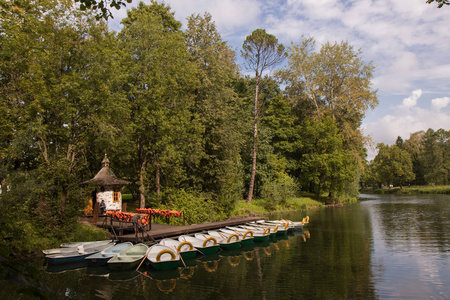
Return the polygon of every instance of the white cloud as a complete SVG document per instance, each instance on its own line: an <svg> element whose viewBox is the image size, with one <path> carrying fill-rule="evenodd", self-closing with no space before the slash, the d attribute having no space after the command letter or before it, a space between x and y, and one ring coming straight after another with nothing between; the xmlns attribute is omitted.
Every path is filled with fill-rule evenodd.
<svg viewBox="0 0 450 300"><path fill-rule="evenodd" d="M402 105L392 106L390 113L372 122L364 123L362 127L363 133L370 136L377 143L381 142L390 145L394 143L399 135L405 140L410 138L410 134L421 130L425 131L431 128L435 130L442 128L446 130L450 130L450 113L445 111L439 110L450 104L450 97L436 98L430 101L423 101L426 103L430 103L430 107L426 108L422 108L417 105L419 99L422 95L422 90L416 90L411 93L409 97L403 99ZM373 159L376 154L375 151L369 149L369 160Z"/></svg>
<svg viewBox="0 0 450 300"><path fill-rule="evenodd" d="M223 36L227 36L231 32L241 29L256 23L261 13L260 6L257 0L223 0L219 1L201 0L165 0L164 3L168 4L171 8L172 12L175 12L175 18L185 26L186 24L186 18L194 14L198 14L202 15L206 12L211 14L219 30ZM109 26L116 30L120 30L121 26L119 24L121 19L127 16L126 9L117 10L111 9L114 19L109 21ZM140 1L150 5L150 0L133 0L131 4L127 4L127 10L137 6Z"/></svg>
<svg viewBox="0 0 450 300"><path fill-rule="evenodd" d="M443 97L441 98L436 98L432 100L432 107L437 110L439 110L446 107L450 104L450 97Z"/></svg>
<svg viewBox="0 0 450 300"><path fill-rule="evenodd" d="M405 98L402 103L403 107L410 108L416 106L419 99L422 94L422 90L420 89L416 90L414 90L409 97Z"/></svg>
<svg viewBox="0 0 450 300"><path fill-rule="evenodd" d="M173 0L166 0L165 2L169 3L173 11L175 11L177 19L181 20L185 24L185 19L193 14L198 14L202 15L206 12L211 14L218 28L222 35L227 36L230 32L253 26L260 16L261 12L260 6L257 0L223 0L219 1L201 0L185 0L181 1Z"/></svg>

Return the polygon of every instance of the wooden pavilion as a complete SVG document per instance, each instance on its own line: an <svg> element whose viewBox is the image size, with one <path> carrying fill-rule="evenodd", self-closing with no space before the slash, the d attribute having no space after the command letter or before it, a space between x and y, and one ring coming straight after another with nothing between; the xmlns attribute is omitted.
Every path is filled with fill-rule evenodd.
<svg viewBox="0 0 450 300"><path fill-rule="evenodd" d="M105 157L102 161L102 168L93 178L82 183L82 185L88 185L94 183L96 187L94 191L92 192L90 202L86 205L85 212L87 214L92 214L93 210L103 199L106 205L106 210L111 211L122 211L122 198L121 191L122 187L126 185L131 183L131 182L118 178L109 167L110 162L105 153Z"/></svg>

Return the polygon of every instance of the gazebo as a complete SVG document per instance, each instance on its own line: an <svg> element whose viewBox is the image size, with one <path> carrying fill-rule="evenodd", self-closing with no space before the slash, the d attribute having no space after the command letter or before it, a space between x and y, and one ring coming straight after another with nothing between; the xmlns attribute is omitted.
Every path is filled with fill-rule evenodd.
<svg viewBox="0 0 450 300"><path fill-rule="evenodd" d="M91 209L95 207L96 203L100 203L103 199L106 205L106 210L121 211L122 209L122 201L121 188L125 185L130 184L131 182L118 178L109 167L110 162L105 152L105 156L102 162L102 168L93 178L82 183L84 185L93 183L96 185L96 189L92 192L91 201Z"/></svg>

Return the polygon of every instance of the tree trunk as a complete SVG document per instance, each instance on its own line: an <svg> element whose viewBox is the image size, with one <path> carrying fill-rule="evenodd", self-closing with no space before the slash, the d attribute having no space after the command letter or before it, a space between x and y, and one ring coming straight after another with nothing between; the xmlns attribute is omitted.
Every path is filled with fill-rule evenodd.
<svg viewBox="0 0 450 300"><path fill-rule="evenodd" d="M1 194L5 195L7 191L7 189L6 178L2 178L1 183Z"/></svg>
<svg viewBox="0 0 450 300"><path fill-rule="evenodd" d="M60 205L62 215L64 215L66 209L67 197L67 184L65 183L64 182L62 187L61 202L61 207Z"/></svg>
<svg viewBox="0 0 450 300"><path fill-rule="evenodd" d="M139 204L139 208L145 208L145 189L144 176L147 159L147 153L142 144L140 144L139 147L139 153L138 151L139 157Z"/></svg>
<svg viewBox="0 0 450 300"><path fill-rule="evenodd" d="M156 170L155 173L156 173L155 176L156 192L158 199L159 202L160 198L161 189L160 182L160 167L158 159L158 157L156 157L155 170Z"/></svg>
<svg viewBox="0 0 450 300"><path fill-rule="evenodd" d="M254 186L256 171L257 145L257 132L258 110L258 105L259 83L259 78L256 78L255 90L254 109L254 123L253 144L252 165L251 176L247 201L246 200L247 204L251 204L252 199L253 195Z"/></svg>
<svg viewBox="0 0 450 300"><path fill-rule="evenodd" d="M145 192L144 179L143 168L141 167L139 174L139 195L140 199L139 206L141 208L145 208Z"/></svg>
<svg viewBox="0 0 450 300"><path fill-rule="evenodd" d="M319 201L320 200L321 188L321 184L319 183L316 188L315 199Z"/></svg>

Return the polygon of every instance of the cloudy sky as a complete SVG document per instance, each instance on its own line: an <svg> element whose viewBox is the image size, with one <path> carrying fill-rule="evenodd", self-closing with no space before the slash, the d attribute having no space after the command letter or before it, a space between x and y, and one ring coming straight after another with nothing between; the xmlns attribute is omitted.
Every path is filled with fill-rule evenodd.
<svg viewBox="0 0 450 300"><path fill-rule="evenodd" d="M376 65L373 82L373 88L378 90L379 105L373 110L368 111L363 122L363 133L372 137L374 144L381 142L393 145L398 135L408 140L410 133L430 128L450 130L450 5L439 9L436 4L427 4L425 0L274 0L268 1L246 0L165 0L175 13L175 17L185 25L187 16L210 12L223 39L239 53L245 37L258 28L262 28L277 37L280 42L287 46L292 43L299 43L303 36L313 36L319 44L328 41L333 42L347 41L357 49L361 49L363 59ZM126 10L113 11L114 20L110 21L110 27L120 31L120 21L126 14ZM128 7L135 6L139 1L134 0ZM374 152L370 150L369 159L373 158Z"/></svg>

